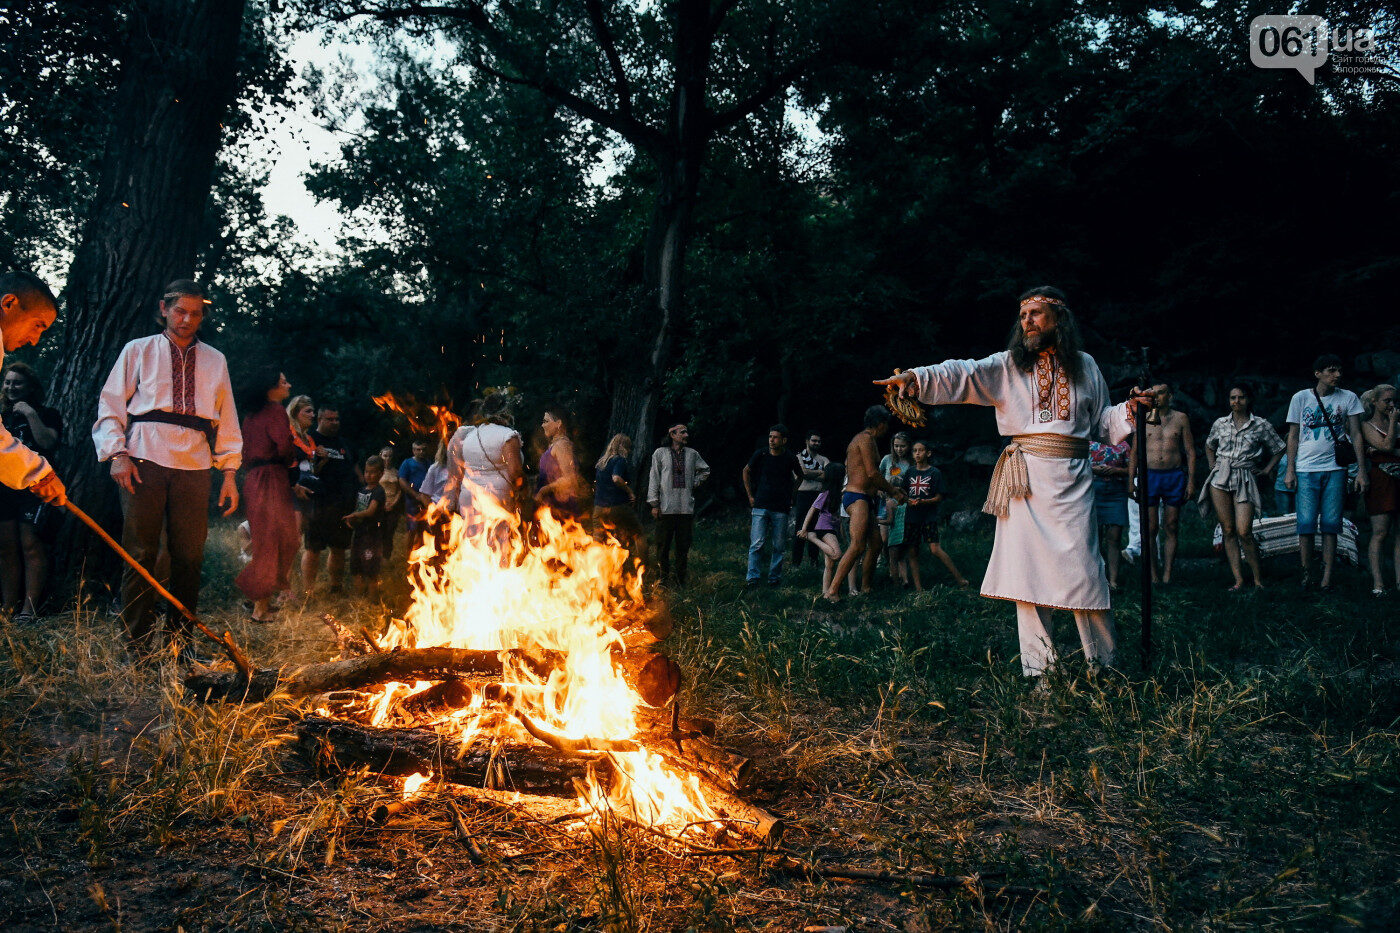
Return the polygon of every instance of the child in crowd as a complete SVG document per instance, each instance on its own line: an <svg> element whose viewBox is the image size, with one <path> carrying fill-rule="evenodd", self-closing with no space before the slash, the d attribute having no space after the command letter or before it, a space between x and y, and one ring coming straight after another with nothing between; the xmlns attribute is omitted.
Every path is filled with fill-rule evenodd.
<svg viewBox="0 0 1400 933"><path fill-rule="evenodd" d="M351 545L350 569L368 599L378 603L380 595L380 574L384 551L382 520L384 514L386 497L381 481L384 474L384 460L379 456L370 456L364 463L363 472L365 485L357 491L356 510L344 517L344 522L354 530Z"/></svg>
<svg viewBox="0 0 1400 933"><path fill-rule="evenodd" d="M403 490L398 480L398 470L394 462L394 447L386 444L380 451L383 468L380 483L385 493L385 500L379 524L383 538L383 560L387 561L392 558L394 547L394 536L404 512Z"/></svg>
<svg viewBox="0 0 1400 933"><path fill-rule="evenodd" d="M907 551L904 536L905 507L888 496L881 494L878 515L879 529L884 545L881 556L887 563L892 579L903 585L908 585ZM901 431L893 435L891 442L891 453L884 456L879 464L879 468L886 481L896 488L900 487L900 478L913 464L910 454L911 435L907 432Z"/></svg>
<svg viewBox="0 0 1400 933"><path fill-rule="evenodd" d="M824 554L824 568L821 594L826 592L843 550L838 536L842 492L845 482L845 469L842 463L830 463L823 469L823 489L809 509L796 536L810 542Z"/></svg>
<svg viewBox="0 0 1400 933"><path fill-rule="evenodd" d="M909 569L915 589L922 592L918 550L919 542L927 542L930 553L941 561L952 575L957 586L964 587L968 585L951 558L941 547L938 524L938 504L943 500L941 472L930 463L930 450L927 442L921 439L912 444L913 467L904 471L899 483L908 498L904 527L904 540L909 556Z"/></svg>

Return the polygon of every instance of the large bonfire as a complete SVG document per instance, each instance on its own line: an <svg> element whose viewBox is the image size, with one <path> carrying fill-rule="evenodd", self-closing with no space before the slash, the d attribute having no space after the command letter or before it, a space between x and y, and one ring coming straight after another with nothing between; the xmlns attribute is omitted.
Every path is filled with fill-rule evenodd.
<svg viewBox="0 0 1400 933"><path fill-rule="evenodd" d="M526 527L487 494L473 495L474 515L435 515L449 525L440 543L431 536L411 555L412 601L402 619L395 619L378 641L381 649L443 647L499 652L503 671L493 690L472 693L469 701L438 719L437 730L454 732L464 751L481 742L545 740L550 745L606 755L610 787L602 787L597 769L590 769L579 795L588 809L609 805L639 822L675 831L719 821L695 775L678 772L657 754L629 740L645 731L638 715L648 705L625 675L628 647L621 633L644 607L642 572L630 566L628 552L612 539L598 541L573 521L560 522L547 510ZM387 683L371 698L374 725L382 723L392 707L436 686L433 682ZM494 715L502 704L510 708L511 716Z"/></svg>
<svg viewBox="0 0 1400 933"><path fill-rule="evenodd" d="M596 539L578 524L545 511L525 520L470 484L472 507L462 516L433 503L426 518L436 528L410 556L411 601L380 635L363 629L353 635L329 615L323 617L339 639L341 657L286 673L277 669L222 671L199 667L184 678L188 690L207 699L261 700L276 693L316 699L297 727L302 747L324 767L367 767L381 774L405 777L405 798L448 784L497 791L574 796L584 814L613 815L677 837L702 836L721 843L731 831L769 842L781 831L781 821L735 796L747 781L750 761L711 742L714 724L679 716L680 667L652 647L671 630L669 612L644 598L643 573L615 538ZM460 422L445 408L435 408L427 425L388 397L375 400L406 415L417 430L436 429L445 441Z"/></svg>

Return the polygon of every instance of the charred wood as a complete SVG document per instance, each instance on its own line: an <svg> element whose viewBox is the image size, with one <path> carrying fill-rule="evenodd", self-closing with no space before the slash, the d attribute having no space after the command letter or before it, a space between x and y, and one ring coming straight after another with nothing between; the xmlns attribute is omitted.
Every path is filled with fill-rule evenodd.
<svg viewBox="0 0 1400 933"><path fill-rule="evenodd" d="M443 680L475 675L500 677L504 672L503 656L516 658L542 678L563 662L560 653L516 649L505 652L437 647L431 648L398 649L306 666L286 675L275 669L257 670L250 683L238 672L195 667L185 678L186 690L205 700L233 699L237 701L260 702L279 689L294 697L372 686L391 681L410 683L419 680ZM629 652L615 659L615 665L644 701L655 706L665 705L680 687L680 668L670 659L654 651Z"/></svg>
<svg viewBox="0 0 1400 933"><path fill-rule="evenodd" d="M296 727L300 750L315 764L333 772L365 766L379 773L403 776L419 773L434 775L434 779L469 786L501 790L522 790L542 796L573 796L573 778L582 778L590 763L599 774L608 774L607 762L586 762L537 745L509 744L500 749L464 747L454 739L423 729L378 729L318 716L307 716Z"/></svg>

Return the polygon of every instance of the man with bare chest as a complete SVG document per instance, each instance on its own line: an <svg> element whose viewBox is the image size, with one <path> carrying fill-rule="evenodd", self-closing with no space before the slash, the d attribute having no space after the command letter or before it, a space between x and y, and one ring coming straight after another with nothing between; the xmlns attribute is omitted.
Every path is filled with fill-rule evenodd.
<svg viewBox="0 0 1400 933"><path fill-rule="evenodd" d="M1146 436L1148 466L1146 484L1149 507L1149 527L1144 537L1144 543L1155 541L1160 526L1163 531L1163 549L1160 581L1170 584L1178 542L1180 508L1195 495L1196 456L1193 437L1188 416L1171 408L1172 392L1170 385L1164 383L1153 386L1154 409L1148 414ZM1133 442L1133 455L1130 459L1130 484L1137 465L1136 435ZM1152 565L1154 582L1159 579L1155 560Z"/></svg>
<svg viewBox="0 0 1400 933"><path fill-rule="evenodd" d="M875 513L874 493L878 490L896 498L902 504L905 500L904 493L889 483L878 468L879 454L876 441L888 431L891 413L881 404L867 408L864 418L864 429L853 437L847 449L846 460L847 482L843 490L842 505L850 517L850 543L834 571L830 585L824 595L827 602L834 604L840 602L840 586L857 563L861 561L861 593L871 589L881 544Z"/></svg>

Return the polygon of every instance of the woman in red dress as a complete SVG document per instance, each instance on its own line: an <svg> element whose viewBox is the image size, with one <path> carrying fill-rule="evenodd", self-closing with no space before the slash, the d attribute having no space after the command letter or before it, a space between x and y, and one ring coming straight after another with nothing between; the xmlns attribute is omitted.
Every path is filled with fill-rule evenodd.
<svg viewBox="0 0 1400 933"><path fill-rule="evenodd" d="M247 471L244 483L244 497L251 533L251 559L234 582L253 603L252 621L262 623L275 621L271 607L272 596L288 588L290 570L298 548L297 528L288 469L297 459L289 416L283 405L290 393L290 384L280 371L271 368L256 377L244 402L244 410L251 412L243 421L244 465Z"/></svg>

